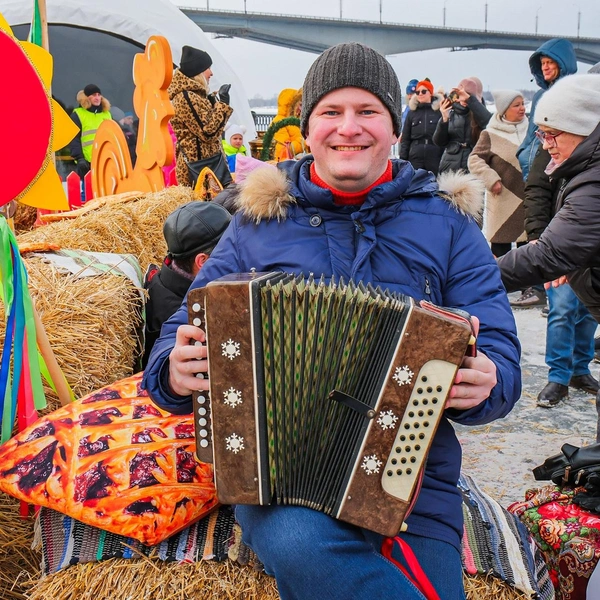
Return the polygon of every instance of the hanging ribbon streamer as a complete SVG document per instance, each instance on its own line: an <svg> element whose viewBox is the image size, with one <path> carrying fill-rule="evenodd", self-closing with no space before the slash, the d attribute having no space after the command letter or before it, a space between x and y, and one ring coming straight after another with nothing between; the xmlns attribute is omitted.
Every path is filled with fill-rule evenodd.
<svg viewBox="0 0 600 600"><path fill-rule="evenodd" d="M34 310L27 284L27 273L20 255L16 239L5 219L0 219L0 298L5 306L6 322L5 337L0 364L0 413L1 417L0 444L11 437L16 417L20 431L38 419L37 410L46 407L46 400L40 374L48 372L45 362L38 354L36 339L36 327Z"/></svg>

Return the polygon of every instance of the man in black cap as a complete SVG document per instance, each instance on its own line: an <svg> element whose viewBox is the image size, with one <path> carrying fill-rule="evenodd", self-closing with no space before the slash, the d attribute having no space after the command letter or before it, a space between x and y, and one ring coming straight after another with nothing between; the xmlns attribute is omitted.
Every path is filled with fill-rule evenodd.
<svg viewBox="0 0 600 600"><path fill-rule="evenodd" d="M71 118L80 130L80 134L74 137L69 146L70 154L76 162L76 171L82 177L90 170L93 142L98 128L103 120L112 119L110 108L110 102L102 96L100 88L94 84L90 84L77 93L77 100L81 106L72 111Z"/></svg>
<svg viewBox="0 0 600 600"><path fill-rule="evenodd" d="M167 245L168 253L164 260L162 267L152 264L146 273L144 287L148 292L148 300L146 306L145 350L142 366L144 369L155 341L159 337L162 324L181 306L183 299L195 277L209 257L229 223L232 216L222 206L208 202L194 201L179 207L168 216L164 224L163 232Z"/></svg>

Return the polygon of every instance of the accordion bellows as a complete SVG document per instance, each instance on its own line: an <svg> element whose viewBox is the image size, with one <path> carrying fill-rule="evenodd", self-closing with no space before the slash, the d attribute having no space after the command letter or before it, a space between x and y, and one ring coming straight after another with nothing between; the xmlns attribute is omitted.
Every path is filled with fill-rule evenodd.
<svg viewBox="0 0 600 600"><path fill-rule="evenodd" d="M318 280L276 272L241 274L224 277L188 294L190 322L207 330L210 392L194 395L197 450L201 461L214 461L217 493L220 502L235 504L284 504L305 506L386 535L397 534L419 486L425 459L457 370L473 337L468 315L431 306L421 307L408 297L359 284Z"/></svg>

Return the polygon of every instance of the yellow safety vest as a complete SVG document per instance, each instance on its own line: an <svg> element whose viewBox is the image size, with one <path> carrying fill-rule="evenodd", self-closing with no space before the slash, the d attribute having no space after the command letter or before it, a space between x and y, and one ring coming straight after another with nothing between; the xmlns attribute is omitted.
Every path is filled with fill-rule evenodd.
<svg viewBox="0 0 600 600"><path fill-rule="evenodd" d="M90 111L80 107L73 110L79 117L81 124L81 137L82 151L85 159L91 163L93 142L98 128L102 121L112 118L110 111L105 111L97 113L90 112Z"/></svg>

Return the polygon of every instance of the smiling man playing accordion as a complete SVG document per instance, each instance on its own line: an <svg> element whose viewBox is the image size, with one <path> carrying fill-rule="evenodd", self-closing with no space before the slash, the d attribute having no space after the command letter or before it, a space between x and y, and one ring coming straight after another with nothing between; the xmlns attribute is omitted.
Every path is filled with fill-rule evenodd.
<svg viewBox="0 0 600 600"><path fill-rule="evenodd" d="M189 325L187 302L164 326L145 371L144 384L157 405L176 413L196 412L199 455L214 447L218 493L234 502L245 540L276 579L282 599L463 598L460 541L463 529L461 499L456 486L461 468L461 449L450 421L477 426L505 416L520 396L520 352L515 325L494 258L475 220L483 201L482 189L469 175L452 174L438 184L432 174L387 157L400 132L400 86L392 67L383 56L359 43L344 43L325 51L313 64L304 81L301 126L313 155L254 171L242 186L238 212L189 292L192 321ZM303 334L299 297L307 285L343 291L332 310L318 313L340 323L331 336ZM320 480L318 487L337 490L327 502L292 487L305 476L295 466L301 461L336 463L348 446L354 449L335 485L311 463L302 469ZM377 321L355 321L344 301L365 310L373 304L398 305L397 312L376 316L388 322L391 341L385 341ZM227 490L227 472L218 463L243 454L255 456L252 477L241 471ZM229 280L259 279L266 273L291 274L283 285L273 281L268 292L223 284ZM250 410L262 425L247 427L243 435L225 421L232 406ZM322 356L322 390L310 394L313 369L302 364ZM292 475L284 474L269 449L276 444L291 458ZM270 358L301 339L302 350L275 364ZM258 488L240 503L236 486L245 477ZM370 492L352 484L368 477L379 481ZM257 402L277 385L277 405ZM260 304L262 333L248 316ZM317 398L329 416L302 405ZM232 383L244 355L248 373ZM471 325L477 338L477 352L465 352L471 340ZM347 356L361 351L360 359L345 371ZM450 365L445 371L426 371L434 361ZM315 429L328 432L329 438L311 437ZM209 389L215 413L210 424ZM249 342L232 333L245 330ZM347 441L353 426L360 434ZM382 385L375 390L369 376ZM262 367L255 365L260 350Z"/></svg>

